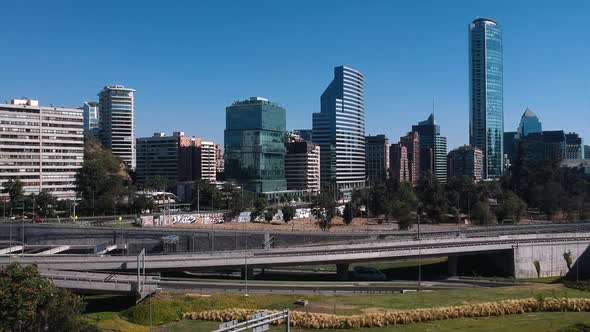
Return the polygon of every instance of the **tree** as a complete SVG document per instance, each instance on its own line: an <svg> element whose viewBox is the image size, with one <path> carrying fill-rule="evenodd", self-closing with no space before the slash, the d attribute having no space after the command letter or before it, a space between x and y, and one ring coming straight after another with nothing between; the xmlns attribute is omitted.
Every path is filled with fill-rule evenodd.
<svg viewBox="0 0 590 332"><path fill-rule="evenodd" d="M146 179L144 184L144 188L148 190L159 191L166 191L170 185L170 181L164 177L160 176L151 176Z"/></svg>
<svg viewBox="0 0 590 332"><path fill-rule="evenodd" d="M496 212L497 221L501 222L506 219L510 219L514 223L519 223L526 213L527 205L516 194L512 192L508 192L505 196Z"/></svg>
<svg viewBox="0 0 590 332"><path fill-rule="evenodd" d="M393 214L395 218L396 218L398 222L398 226L400 230L405 230L410 228L413 222L411 214L411 209L407 202L399 201L394 203L393 208Z"/></svg>
<svg viewBox="0 0 590 332"><path fill-rule="evenodd" d="M540 278L541 272L541 266L539 261L538 260L534 260L536 261L533 261L533 264L535 268L537 275L538 278Z"/></svg>
<svg viewBox="0 0 590 332"><path fill-rule="evenodd" d="M421 175L416 186L416 192L420 202L424 205L424 210L430 219L435 222L439 222L442 218L443 213L446 209L446 202L442 186L440 184L436 178L430 172L423 172Z"/></svg>
<svg viewBox="0 0 590 332"><path fill-rule="evenodd" d="M55 287L51 281L40 274L34 265L22 266L17 263L12 263L0 270L0 317L0 331L87 331L96 329L85 324L77 318L83 311L84 305L80 298L67 291Z"/></svg>
<svg viewBox="0 0 590 332"><path fill-rule="evenodd" d="M229 215L232 219L238 216L243 210L243 203L242 196L239 191L233 191L229 196L228 205L229 211L230 209Z"/></svg>
<svg viewBox="0 0 590 332"><path fill-rule="evenodd" d="M287 205L281 208L282 213L284 222L286 223L293 219L295 215L296 211L296 210L294 207Z"/></svg>
<svg viewBox="0 0 590 332"><path fill-rule="evenodd" d="M567 266L569 272L570 270L571 272L571 267L573 262L572 255L571 251L568 250L567 252L564 252L563 256Z"/></svg>
<svg viewBox="0 0 590 332"><path fill-rule="evenodd" d="M151 196L140 194L142 195L133 195L132 207L135 212L136 213L140 213L143 211L149 210L152 211L156 208L156 204Z"/></svg>
<svg viewBox="0 0 590 332"><path fill-rule="evenodd" d="M36 213L43 217L48 217L52 216L55 212L55 208L57 207L57 199L50 193L46 191L42 191L36 198Z"/></svg>
<svg viewBox="0 0 590 332"><path fill-rule="evenodd" d="M271 222L276 214L277 213L277 209L273 207L268 207L264 213L264 218L267 222Z"/></svg>
<svg viewBox="0 0 590 332"><path fill-rule="evenodd" d="M18 179L10 179L2 184L3 189L2 192L9 195L9 200L11 209L15 206L16 202L21 200L23 197L23 183Z"/></svg>
<svg viewBox="0 0 590 332"><path fill-rule="evenodd" d="M348 225L352 222L354 215L353 206L352 208L352 203L346 203L343 212L343 220L346 225Z"/></svg>
<svg viewBox="0 0 590 332"><path fill-rule="evenodd" d="M332 196L322 192L314 198L311 211L314 216L317 220L319 226L322 231L327 231L331 226L331 222L334 217L336 213L336 204Z"/></svg>
<svg viewBox="0 0 590 332"><path fill-rule="evenodd" d="M254 202L254 211L252 211L250 215L251 222L255 221L257 217L263 215L268 205L267 200L261 197L258 197Z"/></svg>
<svg viewBox="0 0 590 332"><path fill-rule="evenodd" d="M490 210L489 203L486 201L478 201L474 206L472 210L472 214L471 216L474 222L479 225L485 225L493 223L494 217Z"/></svg>

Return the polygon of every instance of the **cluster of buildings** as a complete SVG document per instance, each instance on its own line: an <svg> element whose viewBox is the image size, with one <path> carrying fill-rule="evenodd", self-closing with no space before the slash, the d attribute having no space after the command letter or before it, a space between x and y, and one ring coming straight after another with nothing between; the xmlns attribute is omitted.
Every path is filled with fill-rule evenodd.
<svg viewBox="0 0 590 332"><path fill-rule="evenodd" d="M435 119L434 110L426 120L417 123L397 142L390 142L386 135L365 135L364 78L362 72L342 65L334 69L334 77L320 96L320 112L312 114L312 128L287 131L286 108L265 98L255 97L235 102L227 107L223 146L200 138L187 136L181 130L171 134L157 133L150 137L135 138L135 90L121 85L106 86L99 92L97 101L85 102L81 108L43 107L37 100L22 98L0 105L0 184L10 179L21 179L26 193L37 193L46 190L61 199L74 199L76 195L75 174L82 164L84 156L83 134L94 136L135 172L137 185L142 186L151 176L163 177L188 192L196 180L217 181L221 179L236 181L243 189L271 198L282 195L304 195L318 192L323 188L348 195L355 189L388 178L394 178L416 184L422 174L429 173L443 183L452 176L468 176L477 181L500 178L517 157L535 164L548 159L556 159L566 166L577 165L590 155L590 149L577 134L560 131L543 131L538 117L529 108L525 111L516 132L504 132L502 30L495 20L479 18L469 23L469 145L459 147L447 153L447 141Z"/></svg>

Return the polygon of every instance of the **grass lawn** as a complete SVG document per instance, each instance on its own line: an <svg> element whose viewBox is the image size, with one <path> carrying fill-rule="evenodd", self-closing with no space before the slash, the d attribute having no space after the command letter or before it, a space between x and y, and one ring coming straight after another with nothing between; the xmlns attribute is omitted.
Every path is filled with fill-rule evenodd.
<svg viewBox="0 0 590 332"><path fill-rule="evenodd" d="M442 321L393 326L378 328L352 329L346 330L319 330L325 332L341 332L345 331L370 332L402 331L413 332L457 331L474 332L511 331L509 332L550 331L556 331L573 325L577 323L583 323L590 324L590 314L586 313L563 313L532 313L500 317L478 318L467 318ZM177 332L202 331L212 331L218 327L219 323L215 322L193 321L182 321L166 326L164 330ZM284 331L284 327L273 327L269 330L272 332ZM292 328L291 332L307 332L313 330L298 329Z"/></svg>
<svg viewBox="0 0 590 332"><path fill-rule="evenodd" d="M496 301L506 299L552 297L590 297L589 292L566 288L559 284L535 284L537 285L494 288L474 288L459 290L445 290L429 292L411 292L404 294L376 295L319 295L307 294L303 295L255 294L245 297L240 294L213 294L209 297L203 297L198 294L161 294L151 299L153 325L162 325L163 331L190 330L194 331L213 330L219 323L215 322L183 321L174 323L183 312L236 308L271 309L290 309L343 315L358 314L369 311L393 309L405 309L457 305ZM102 329L116 331L118 326L120 331L144 331L149 322L150 301L146 300L137 306L131 301L118 297L90 297L87 312L83 315L86 319L97 324ZM510 324L509 331L518 331L519 326L529 321L539 320L538 324L545 324L540 331L546 331L559 321L559 315L553 321L554 313L537 313L497 318L481 319L465 319L440 322L415 324L402 327L399 331L442 331L457 328L467 331L492 331L493 324ZM590 313L582 313L588 320L577 320L577 313L562 313L564 325L555 325L555 329L581 322L590 323ZM298 299L307 299L310 303L304 308L298 307L292 303ZM391 327L387 329L365 329L362 331L390 331Z"/></svg>

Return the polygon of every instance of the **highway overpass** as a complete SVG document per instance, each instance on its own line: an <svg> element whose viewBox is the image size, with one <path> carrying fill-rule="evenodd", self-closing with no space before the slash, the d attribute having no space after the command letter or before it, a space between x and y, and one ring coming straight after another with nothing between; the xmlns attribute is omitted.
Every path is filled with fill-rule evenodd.
<svg viewBox="0 0 590 332"><path fill-rule="evenodd" d="M512 275L518 278L536 277L536 271L532 262L539 261L542 267L540 276L560 276L569 272L563 256L565 252L570 252L575 265L579 267L584 259L588 259L588 247L590 243L590 232L565 232L563 233L505 235L472 237L456 236L415 240L385 240L365 241L358 243L323 245L297 246L286 248L222 251L202 253L177 253L166 255L148 255L145 260L145 268L150 271L161 271L242 268L246 265L250 268L259 268L284 266L336 264L341 275L348 270L347 264L355 262L380 261L408 258L445 256L449 257L449 274L453 275L457 271L458 257L477 254L498 257L498 264L504 265L506 270ZM42 268L55 270L112 271L131 271L137 269L137 256L75 255L25 255L16 257L0 256L0 264L7 264L10 259L26 264L36 264Z"/></svg>

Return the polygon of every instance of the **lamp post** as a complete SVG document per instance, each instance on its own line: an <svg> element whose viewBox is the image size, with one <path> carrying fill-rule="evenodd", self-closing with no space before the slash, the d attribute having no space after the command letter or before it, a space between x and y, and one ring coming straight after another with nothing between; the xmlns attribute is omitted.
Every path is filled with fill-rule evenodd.
<svg viewBox="0 0 590 332"><path fill-rule="evenodd" d="M421 281L422 277L421 256L421 241L420 222L422 210L422 203L419 203L418 206L417 210L418 236L418 291L420 292L422 289Z"/></svg>

